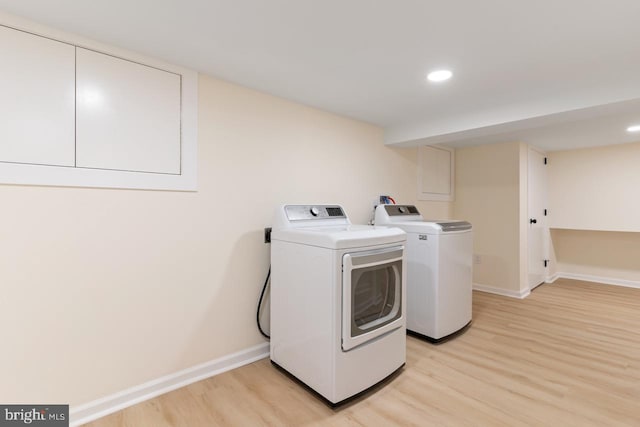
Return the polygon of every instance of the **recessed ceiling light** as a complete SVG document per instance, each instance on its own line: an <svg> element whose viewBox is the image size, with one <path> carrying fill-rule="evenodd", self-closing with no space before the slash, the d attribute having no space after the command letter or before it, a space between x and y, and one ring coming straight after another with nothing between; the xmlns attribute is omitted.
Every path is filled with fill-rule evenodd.
<svg viewBox="0 0 640 427"><path fill-rule="evenodd" d="M628 133L629 132L639 132L640 130L640 125L634 125L627 128Z"/></svg>
<svg viewBox="0 0 640 427"><path fill-rule="evenodd" d="M427 76L427 79L432 82L440 82L445 81L451 78L453 73L449 70L442 69L444 70L438 70L430 72Z"/></svg>

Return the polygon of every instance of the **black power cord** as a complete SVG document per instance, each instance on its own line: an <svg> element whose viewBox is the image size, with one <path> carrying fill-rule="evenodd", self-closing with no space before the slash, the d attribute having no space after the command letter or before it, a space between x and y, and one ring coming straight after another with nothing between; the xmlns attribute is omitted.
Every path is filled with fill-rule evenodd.
<svg viewBox="0 0 640 427"><path fill-rule="evenodd" d="M270 275L271 271L271 267L270 266L261 292L261 293L258 304L256 316L257 325L260 332L265 338L270 339L270 335L269 335L263 331L260 321L260 316L261 308L264 297L265 292L269 283Z"/></svg>

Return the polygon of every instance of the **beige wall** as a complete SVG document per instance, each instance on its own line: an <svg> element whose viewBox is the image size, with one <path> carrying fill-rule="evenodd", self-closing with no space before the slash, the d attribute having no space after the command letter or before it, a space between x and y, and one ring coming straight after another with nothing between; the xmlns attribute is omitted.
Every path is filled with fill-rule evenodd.
<svg viewBox="0 0 640 427"><path fill-rule="evenodd" d="M622 231L640 231L640 199L638 191L640 187L640 143L634 143L593 148L563 151L549 153L549 199L550 205L549 218L551 227L572 229Z"/></svg>
<svg viewBox="0 0 640 427"><path fill-rule="evenodd" d="M517 142L485 145L465 148L456 150L456 199L453 205L453 217L470 221L474 228L474 254L480 257L480 263L474 263L473 279L475 284L516 292L526 289L526 252L521 250L526 247L526 229L522 225L521 216L527 214L521 210L526 209L526 188L526 145Z"/></svg>
<svg viewBox="0 0 640 427"><path fill-rule="evenodd" d="M640 199L637 195L640 187L640 142L591 148L553 152L549 153L550 208L551 244L552 257L556 262L555 269L558 274L575 274L617 280L640 281Z"/></svg>
<svg viewBox="0 0 640 427"><path fill-rule="evenodd" d="M553 229L551 233L552 241L557 261L557 269L559 273L577 274L609 279L616 279L626 281L640 282L640 233L597 231Z"/></svg>
<svg viewBox="0 0 640 427"><path fill-rule="evenodd" d="M2 277L0 316L3 332L0 356L0 402L66 402L76 405L262 343L254 321L257 298L269 264L269 246L263 243L263 227L269 226L276 205L283 203L325 202L342 204L355 223L365 223L369 219L373 199L381 193L392 195L399 203L416 201L416 149L395 149L384 146L381 128L310 108L201 75L199 93L199 191L194 193L17 186L0 186L3 214L0 224L0 270ZM429 216L450 217L450 203L417 203Z"/></svg>

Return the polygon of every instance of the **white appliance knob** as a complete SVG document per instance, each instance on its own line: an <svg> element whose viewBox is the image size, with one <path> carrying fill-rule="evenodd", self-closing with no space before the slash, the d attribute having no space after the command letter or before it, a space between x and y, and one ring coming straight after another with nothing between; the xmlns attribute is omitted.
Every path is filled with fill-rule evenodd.
<svg viewBox="0 0 640 427"><path fill-rule="evenodd" d="M407 211L405 207L399 207L400 214L401 213L405 213Z"/></svg>
<svg viewBox="0 0 640 427"><path fill-rule="evenodd" d="M314 217L319 215L319 209L316 207L312 207L310 210L310 212Z"/></svg>

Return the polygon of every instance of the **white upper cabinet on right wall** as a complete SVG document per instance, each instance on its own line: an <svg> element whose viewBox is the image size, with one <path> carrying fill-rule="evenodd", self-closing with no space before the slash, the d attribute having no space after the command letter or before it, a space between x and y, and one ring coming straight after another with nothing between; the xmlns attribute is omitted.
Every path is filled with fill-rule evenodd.
<svg viewBox="0 0 640 427"><path fill-rule="evenodd" d="M450 201L454 200L454 150L446 147L420 146L418 149L418 199L428 201Z"/></svg>
<svg viewBox="0 0 640 427"><path fill-rule="evenodd" d="M171 174L180 174L181 128L181 75L87 49L77 48L77 106L76 141L77 167Z"/></svg>

